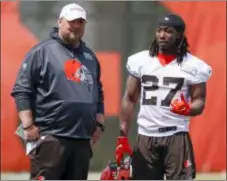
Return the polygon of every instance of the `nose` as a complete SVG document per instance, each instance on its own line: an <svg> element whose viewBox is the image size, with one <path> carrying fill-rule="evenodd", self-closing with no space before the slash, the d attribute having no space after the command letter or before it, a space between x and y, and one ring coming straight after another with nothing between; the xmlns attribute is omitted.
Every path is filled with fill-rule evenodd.
<svg viewBox="0 0 227 181"><path fill-rule="evenodd" d="M70 22L70 23L73 28L79 28L83 25L84 21L84 20L81 19L77 19Z"/></svg>
<svg viewBox="0 0 227 181"><path fill-rule="evenodd" d="M74 21L72 24L73 27L76 28L80 28L82 25L83 24L77 21Z"/></svg>
<svg viewBox="0 0 227 181"><path fill-rule="evenodd" d="M162 30L159 34L159 36L161 39L165 39L166 35L165 37L165 32L163 31Z"/></svg>

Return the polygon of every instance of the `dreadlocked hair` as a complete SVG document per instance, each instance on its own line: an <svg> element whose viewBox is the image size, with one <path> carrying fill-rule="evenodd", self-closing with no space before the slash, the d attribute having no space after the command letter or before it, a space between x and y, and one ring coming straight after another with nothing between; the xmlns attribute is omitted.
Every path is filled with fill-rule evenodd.
<svg viewBox="0 0 227 181"><path fill-rule="evenodd" d="M190 47L188 43L187 39L185 35L183 35L183 37L179 40L177 50L177 54L176 52L177 58L177 63L180 64L183 60L184 56L186 56L189 51L190 54ZM157 56L158 54L159 48L158 44L156 40L156 38L155 38L149 48L149 53L151 57Z"/></svg>

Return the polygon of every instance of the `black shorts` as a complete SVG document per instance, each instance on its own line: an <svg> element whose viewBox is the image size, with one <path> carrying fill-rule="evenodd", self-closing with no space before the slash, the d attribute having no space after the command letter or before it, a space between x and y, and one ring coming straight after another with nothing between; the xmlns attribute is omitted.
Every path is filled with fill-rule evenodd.
<svg viewBox="0 0 227 181"><path fill-rule="evenodd" d="M86 180L88 176L89 164L92 156L92 152L90 142L90 140L86 139L70 139L57 137L49 135L43 141L36 149L32 151L30 155L31 163L31 168L30 179L35 180L39 178L47 180Z"/></svg>
<svg viewBox="0 0 227 181"><path fill-rule="evenodd" d="M192 144L189 134L186 132L180 132L171 136L161 137L149 137L138 134L136 144L134 150L132 161L133 173L133 180L163 180L165 175L167 180L191 180L195 178L196 174L196 168Z"/></svg>

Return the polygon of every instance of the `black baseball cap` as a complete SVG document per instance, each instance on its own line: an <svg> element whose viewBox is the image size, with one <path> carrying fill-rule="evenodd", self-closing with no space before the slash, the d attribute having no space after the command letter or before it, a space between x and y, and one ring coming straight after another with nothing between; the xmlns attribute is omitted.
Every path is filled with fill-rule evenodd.
<svg viewBox="0 0 227 181"><path fill-rule="evenodd" d="M186 28L186 26L184 20L179 16L175 14L170 14L168 15L167 15L159 19L158 24L158 26L170 26L174 27L177 31L182 32L184 32Z"/></svg>

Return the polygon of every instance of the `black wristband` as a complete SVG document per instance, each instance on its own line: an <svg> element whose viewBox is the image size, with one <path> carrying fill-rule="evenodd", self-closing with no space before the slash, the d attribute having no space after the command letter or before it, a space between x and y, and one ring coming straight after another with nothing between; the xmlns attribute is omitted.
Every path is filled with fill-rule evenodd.
<svg viewBox="0 0 227 181"><path fill-rule="evenodd" d="M99 122L97 120L96 122L96 126L100 128L103 133L105 129L105 126Z"/></svg>
<svg viewBox="0 0 227 181"><path fill-rule="evenodd" d="M30 128L35 124L33 123L29 126L22 129L25 130L26 130Z"/></svg>

